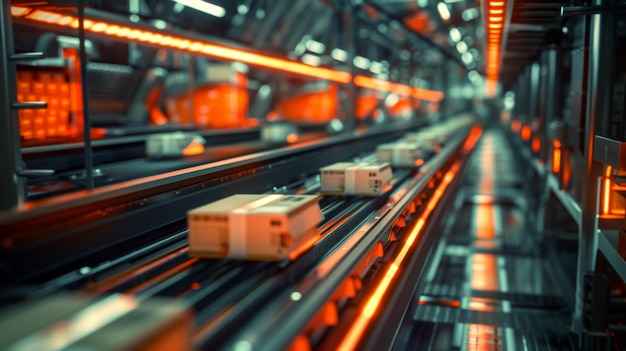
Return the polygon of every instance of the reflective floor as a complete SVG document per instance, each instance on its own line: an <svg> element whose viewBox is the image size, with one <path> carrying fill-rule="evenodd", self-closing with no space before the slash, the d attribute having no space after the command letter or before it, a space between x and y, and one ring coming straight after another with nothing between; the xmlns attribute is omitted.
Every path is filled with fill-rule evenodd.
<svg viewBox="0 0 626 351"><path fill-rule="evenodd" d="M567 350L574 349L568 333L570 310L557 283L559 271L547 257L540 244L541 234L535 230L537 219L531 214L535 199L528 192L529 185L523 179L524 170L515 162L514 152L501 130L487 130L470 160L463 178L463 184L449 217L445 232L421 296L415 296L415 304L404 324L396 349L425 350Z"/></svg>

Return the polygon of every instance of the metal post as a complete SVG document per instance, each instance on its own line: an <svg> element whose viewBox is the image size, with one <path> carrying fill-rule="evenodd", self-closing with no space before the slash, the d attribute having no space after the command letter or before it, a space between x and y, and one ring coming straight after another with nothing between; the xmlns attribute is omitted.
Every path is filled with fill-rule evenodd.
<svg viewBox="0 0 626 351"><path fill-rule="evenodd" d="M541 67L539 63L534 63L529 66L529 112L528 117L531 124L535 122L538 117L539 98L540 92L540 75Z"/></svg>
<svg viewBox="0 0 626 351"><path fill-rule="evenodd" d="M345 0L343 7L343 18L344 28L343 26L346 47L348 71L353 77L355 73L355 69L353 60L356 55L356 38L357 32L356 24L355 7L350 0ZM353 79L347 85L345 108L345 131L349 132L354 130L356 125L355 118L355 110L356 90Z"/></svg>
<svg viewBox="0 0 626 351"><path fill-rule="evenodd" d="M556 106L557 94L557 90L556 76L558 76L557 55L557 50L553 48L542 53L541 82L540 107L539 116L541 121L540 132L541 147L539 155L540 159L545 161L549 160L549 152L551 143L549 129L552 120L555 119L557 112ZM539 184L537 208L536 229L538 234L542 237L544 230L546 209L548 203L550 191L548 185L548 176L543 176ZM544 162L546 169L546 174L550 174L549 162Z"/></svg>
<svg viewBox="0 0 626 351"><path fill-rule="evenodd" d="M542 116L543 123L542 136L542 150L541 157L544 161L549 159L550 147L551 143L549 129L551 125L551 122L557 119L560 94L559 96L560 88L558 78L560 75L558 63L560 55L558 49L554 47L544 53L545 57L545 67L547 73L545 77L545 89L544 93L545 99L543 105L544 116Z"/></svg>
<svg viewBox="0 0 626 351"><path fill-rule="evenodd" d="M585 297L584 290L585 274L594 271L598 244L596 230L597 232L598 180L602 173L602 165L593 159L594 138L596 134L604 132L604 121L608 118L610 90L610 77L612 70L612 64L611 60L615 33L612 31L614 19L612 14L595 14L590 16L590 30L588 50L587 112L585 123L585 131L586 145L585 149L586 169L586 177L582 191L582 215L579 233L576 303L574 315L574 321L578 327L583 325ZM595 0L594 5L601 5L603 0Z"/></svg>
<svg viewBox="0 0 626 351"><path fill-rule="evenodd" d="M84 0L78 0L79 36L79 49L80 71L80 77L82 92L82 101L81 101L83 112L83 125L84 147L85 177L86 187L90 189L94 188L93 165L93 155L91 139L91 125L88 101L88 91L87 68L86 70L87 62L85 44L84 15Z"/></svg>
<svg viewBox="0 0 626 351"><path fill-rule="evenodd" d="M525 116L527 103L526 88L526 69L524 69L519 73L518 80L518 91L515 96L515 106L517 110L516 116L521 122L525 122Z"/></svg>
<svg viewBox="0 0 626 351"><path fill-rule="evenodd" d="M521 85L522 97L520 101L523 105L521 109L522 123L528 123L530 119L530 66L526 66L522 74L521 79Z"/></svg>
<svg viewBox="0 0 626 351"><path fill-rule="evenodd" d="M11 108L12 103L16 101L16 75L15 64L9 60L13 52L12 20L10 11L11 1L2 1L0 8L0 18L2 22L0 26L0 69L4 72L0 80L0 210L11 209L24 202L25 196L24 180L17 176L17 171L21 170L21 153L18 112Z"/></svg>

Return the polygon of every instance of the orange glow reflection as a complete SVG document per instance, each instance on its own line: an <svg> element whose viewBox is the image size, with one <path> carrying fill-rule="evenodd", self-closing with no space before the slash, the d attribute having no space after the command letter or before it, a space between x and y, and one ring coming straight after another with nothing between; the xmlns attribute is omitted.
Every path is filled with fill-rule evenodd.
<svg viewBox="0 0 626 351"><path fill-rule="evenodd" d="M521 137L523 141L527 141L530 140L530 139L532 132L530 125L524 125L522 128L521 133Z"/></svg>
<svg viewBox="0 0 626 351"><path fill-rule="evenodd" d="M471 275L471 279L470 284L472 289L492 291L498 290L499 286L497 278L497 265L496 258L493 254L477 253L472 256Z"/></svg>
<svg viewBox="0 0 626 351"><path fill-rule="evenodd" d="M501 350L501 346L502 344L497 333L496 327L488 325L480 324L469 324L468 326L467 351Z"/></svg>
<svg viewBox="0 0 626 351"><path fill-rule="evenodd" d="M413 88L407 85L396 83L360 75L354 77L354 84L359 87L394 93L403 96L411 96L416 99L432 102L439 102L444 98L444 94L439 91L417 88Z"/></svg>
<svg viewBox="0 0 626 351"><path fill-rule="evenodd" d="M494 220L495 218L493 206L492 204L478 204L476 210L476 218L477 222L476 237L480 239L491 239L495 237Z"/></svg>
<svg viewBox="0 0 626 351"><path fill-rule="evenodd" d="M519 133L521 128L522 123L521 122L521 121L516 119L511 122L511 128L512 132L517 133Z"/></svg>
<svg viewBox="0 0 626 351"><path fill-rule="evenodd" d="M541 140L539 135L538 135L534 137L532 143L531 148L534 153L538 153L541 149Z"/></svg>
<svg viewBox="0 0 626 351"><path fill-rule="evenodd" d="M317 236L313 236L301 245L293 250L289 253L289 259L292 260L296 259L298 257L309 249L319 240L320 236L316 235Z"/></svg>
<svg viewBox="0 0 626 351"><path fill-rule="evenodd" d="M503 31L505 14L504 1L487 1L484 16L484 18L489 19L485 22L486 26L486 32L488 39L486 49L486 69L487 77L485 86L487 98L495 95L497 91L497 86L500 66L502 33Z"/></svg>
<svg viewBox="0 0 626 351"><path fill-rule="evenodd" d="M11 15L16 17L20 17L25 15L31 10L28 8L24 7L12 6L11 9Z"/></svg>
<svg viewBox="0 0 626 351"><path fill-rule="evenodd" d="M185 156L189 156L201 154L204 152L204 145L201 143L197 141L193 141L183 149L182 154Z"/></svg>
<svg viewBox="0 0 626 351"><path fill-rule="evenodd" d="M461 301L457 300L428 300L421 298L418 301L418 305L432 305L448 307L457 308L461 307Z"/></svg>
<svg viewBox="0 0 626 351"><path fill-rule="evenodd" d="M299 138L297 134L293 133L292 133L288 135L287 134L286 141L289 143L295 143L297 142Z"/></svg>
<svg viewBox="0 0 626 351"><path fill-rule="evenodd" d="M497 310L496 306L493 305L493 300L481 298L473 297L471 297L467 307L471 310L475 311L492 312Z"/></svg>

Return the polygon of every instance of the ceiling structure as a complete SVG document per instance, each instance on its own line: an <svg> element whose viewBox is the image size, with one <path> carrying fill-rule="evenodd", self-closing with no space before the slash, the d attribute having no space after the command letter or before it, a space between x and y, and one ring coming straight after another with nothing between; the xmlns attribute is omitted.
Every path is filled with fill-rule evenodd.
<svg viewBox="0 0 626 351"><path fill-rule="evenodd" d="M185 10L175 15L176 2L167 0L154 1L146 0L153 15L168 14L166 20L193 26L197 30L225 37L279 54L287 54L292 58L310 58L309 54L320 57L318 64L331 65L340 55L333 55L333 50L345 48L346 14L351 4L356 9L353 13L358 29L353 37L356 55L367 59L360 69L377 73L391 66L396 67L409 58L416 62L405 65L422 66L441 65L441 60L452 60L469 71L475 70L482 75L486 75L486 39L484 21L484 1L476 0L298 0L283 2L264 0L245 0L236 3L224 0L212 1L226 9L226 17L196 20L190 20L197 12ZM504 1L508 13L504 25L499 69L501 82L504 89L509 89L519 74L528 65L537 59L540 52L547 47L559 44L567 34L562 31L564 20L560 15L560 7L569 5L569 1L549 0ZM309 41L323 44L311 52Z"/></svg>
<svg viewBox="0 0 626 351"><path fill-rule="evenodd" d="M487 72L487 38L484 18L485 4L495 1L505 4L507 12L503 26L499 62L500 80L505 90L509 89L524 67L536 60L543 49L561 42L566 35L563 26L564 20L560 15L560 7L570 2L554 0L394 0L300 0L284 1L262 0L213 0L209 2L223 8L222 15L208 15L183 4L185 0L140 0L120 1L90 0L90 6L125 15L137 15L146 20L161 21L169 25L229 40L273 54L298 60L317 66L338 67L344 66L348 40L353 43L356 71L406 84L417 85L407 80L417 76L424 88L437 79L432 72L443 67L445 62L456 62L461 70L475 71L485 76Z"/></svg>
<svg viewBox="0 0 626 351"><path fill-rule="evenodd" d="M569 5L569 1L549 0L504 0L508 15L504 23L502 51L500 66L500 80L504 89L509 89L519 74L528 65L537 59L540 52L548 46L560 44L566 35L563 26L564 20L560 15L560 7ZM401 20L409 29L413 29L410 24L412 19L420 17L429 19L430 24L423 26L429 30L417 34L426 36L441 46L457 46L459 32L470 48L479 51L475 69L484 74L486 73L485 62L484 8L481 1L467 0L370 0L366 2L376 5L395 18ZM445 20L438 11L441 6L448 7L450 14L449 20ZM447 43L440 36L448 34Z"/></svg>

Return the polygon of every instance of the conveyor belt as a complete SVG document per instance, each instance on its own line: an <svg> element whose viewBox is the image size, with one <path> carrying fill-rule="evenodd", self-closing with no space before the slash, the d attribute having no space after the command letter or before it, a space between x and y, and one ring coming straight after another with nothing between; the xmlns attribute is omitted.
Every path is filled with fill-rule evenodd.
<svg viewBox="0 0 626 351"><path fill-rule="evenodd" d="M258 315L261 310L267 315L269 306L282 304L282 298L291 286L306 284L314 278L324 281L324 292L315 296L320 298L335 291L361 261L366 262L373 257L369 254L378 245L385 246L390 242L397 225L404 225L405 215L418 200L432 195L436 185L443 181L443 174L462 152L467 133L459 133L438 153L427 159L421 171L394 169L393 188L387 196L373 197L341 196L325 196L319 201L325 218L320 225L321 238L317 244L293 262L249 262L233 260L202 260L188 257L187 230L173 231L169 236L142 246L120 257L110 257L109 261L90 267L85 267L34 286L25 286L23 297L37 299L64 290L75 291L98 296L111 293L131 293L139 302L157 296L175 298L191 306L196 313L196 345L203 349L231 341L232 335ZM284 185L277 184L270 192L289 193L317 193L319 189L319 178L316 173ZM331 259L329 275L334 274L333 278L320 276L316 268L335 253L343 254L349 240L359 244L352 250L346 250L346 260L342 261L341 275L336 272L337 260ZM286 335L278 342L284 346L289 344L295 335ZM307 306L315 312L325 301ZM308 316L293 325L306 323L312 318ZM375 156L361 156L365 161Z"/></svg>
<svg viewBox="0 0 626 351"><path fill-rule="evenodd" d="M529 219L526 205L530 200L524 184L521 166L515 162L516 156L501 130L488 130L470 159L456 203L456 208L449 212L454 215L447 222L447 230L439 248L440 256L431 269L425 286L420 295L414 297L414 303L403 323L403 328L393 348L399 350L441 350L445 349L478 350L569 350L576 349L569 337L568 327L570 311L556 281L559 281L539 245L539 236Z"/></svg>
<svg viewBox="0 0 626 351"><path fill-rule="evenodd" d="M188 210L229 195L235 191L241 193L260 193L273 190L283 192L282 185L301 179L308 174L318 173L319 168L334 162L344 161L372 151L378 144L398 139L404 131L393 128L382 128L374 132L345 135L315 143L311 142L207 164L83 192L61 196L33 203L28 210L19 209L8 213L0 219L1 232L5 245L1 248L0 265L11 269L0 270L0 281L20 284L46 282L65 273L85 266L95 267L127 252L148 246L183 229L185 225L184 219ZM33 252L37 252L38 262L28 259ZM310 183L302 189L309 189Z"/></svg>

